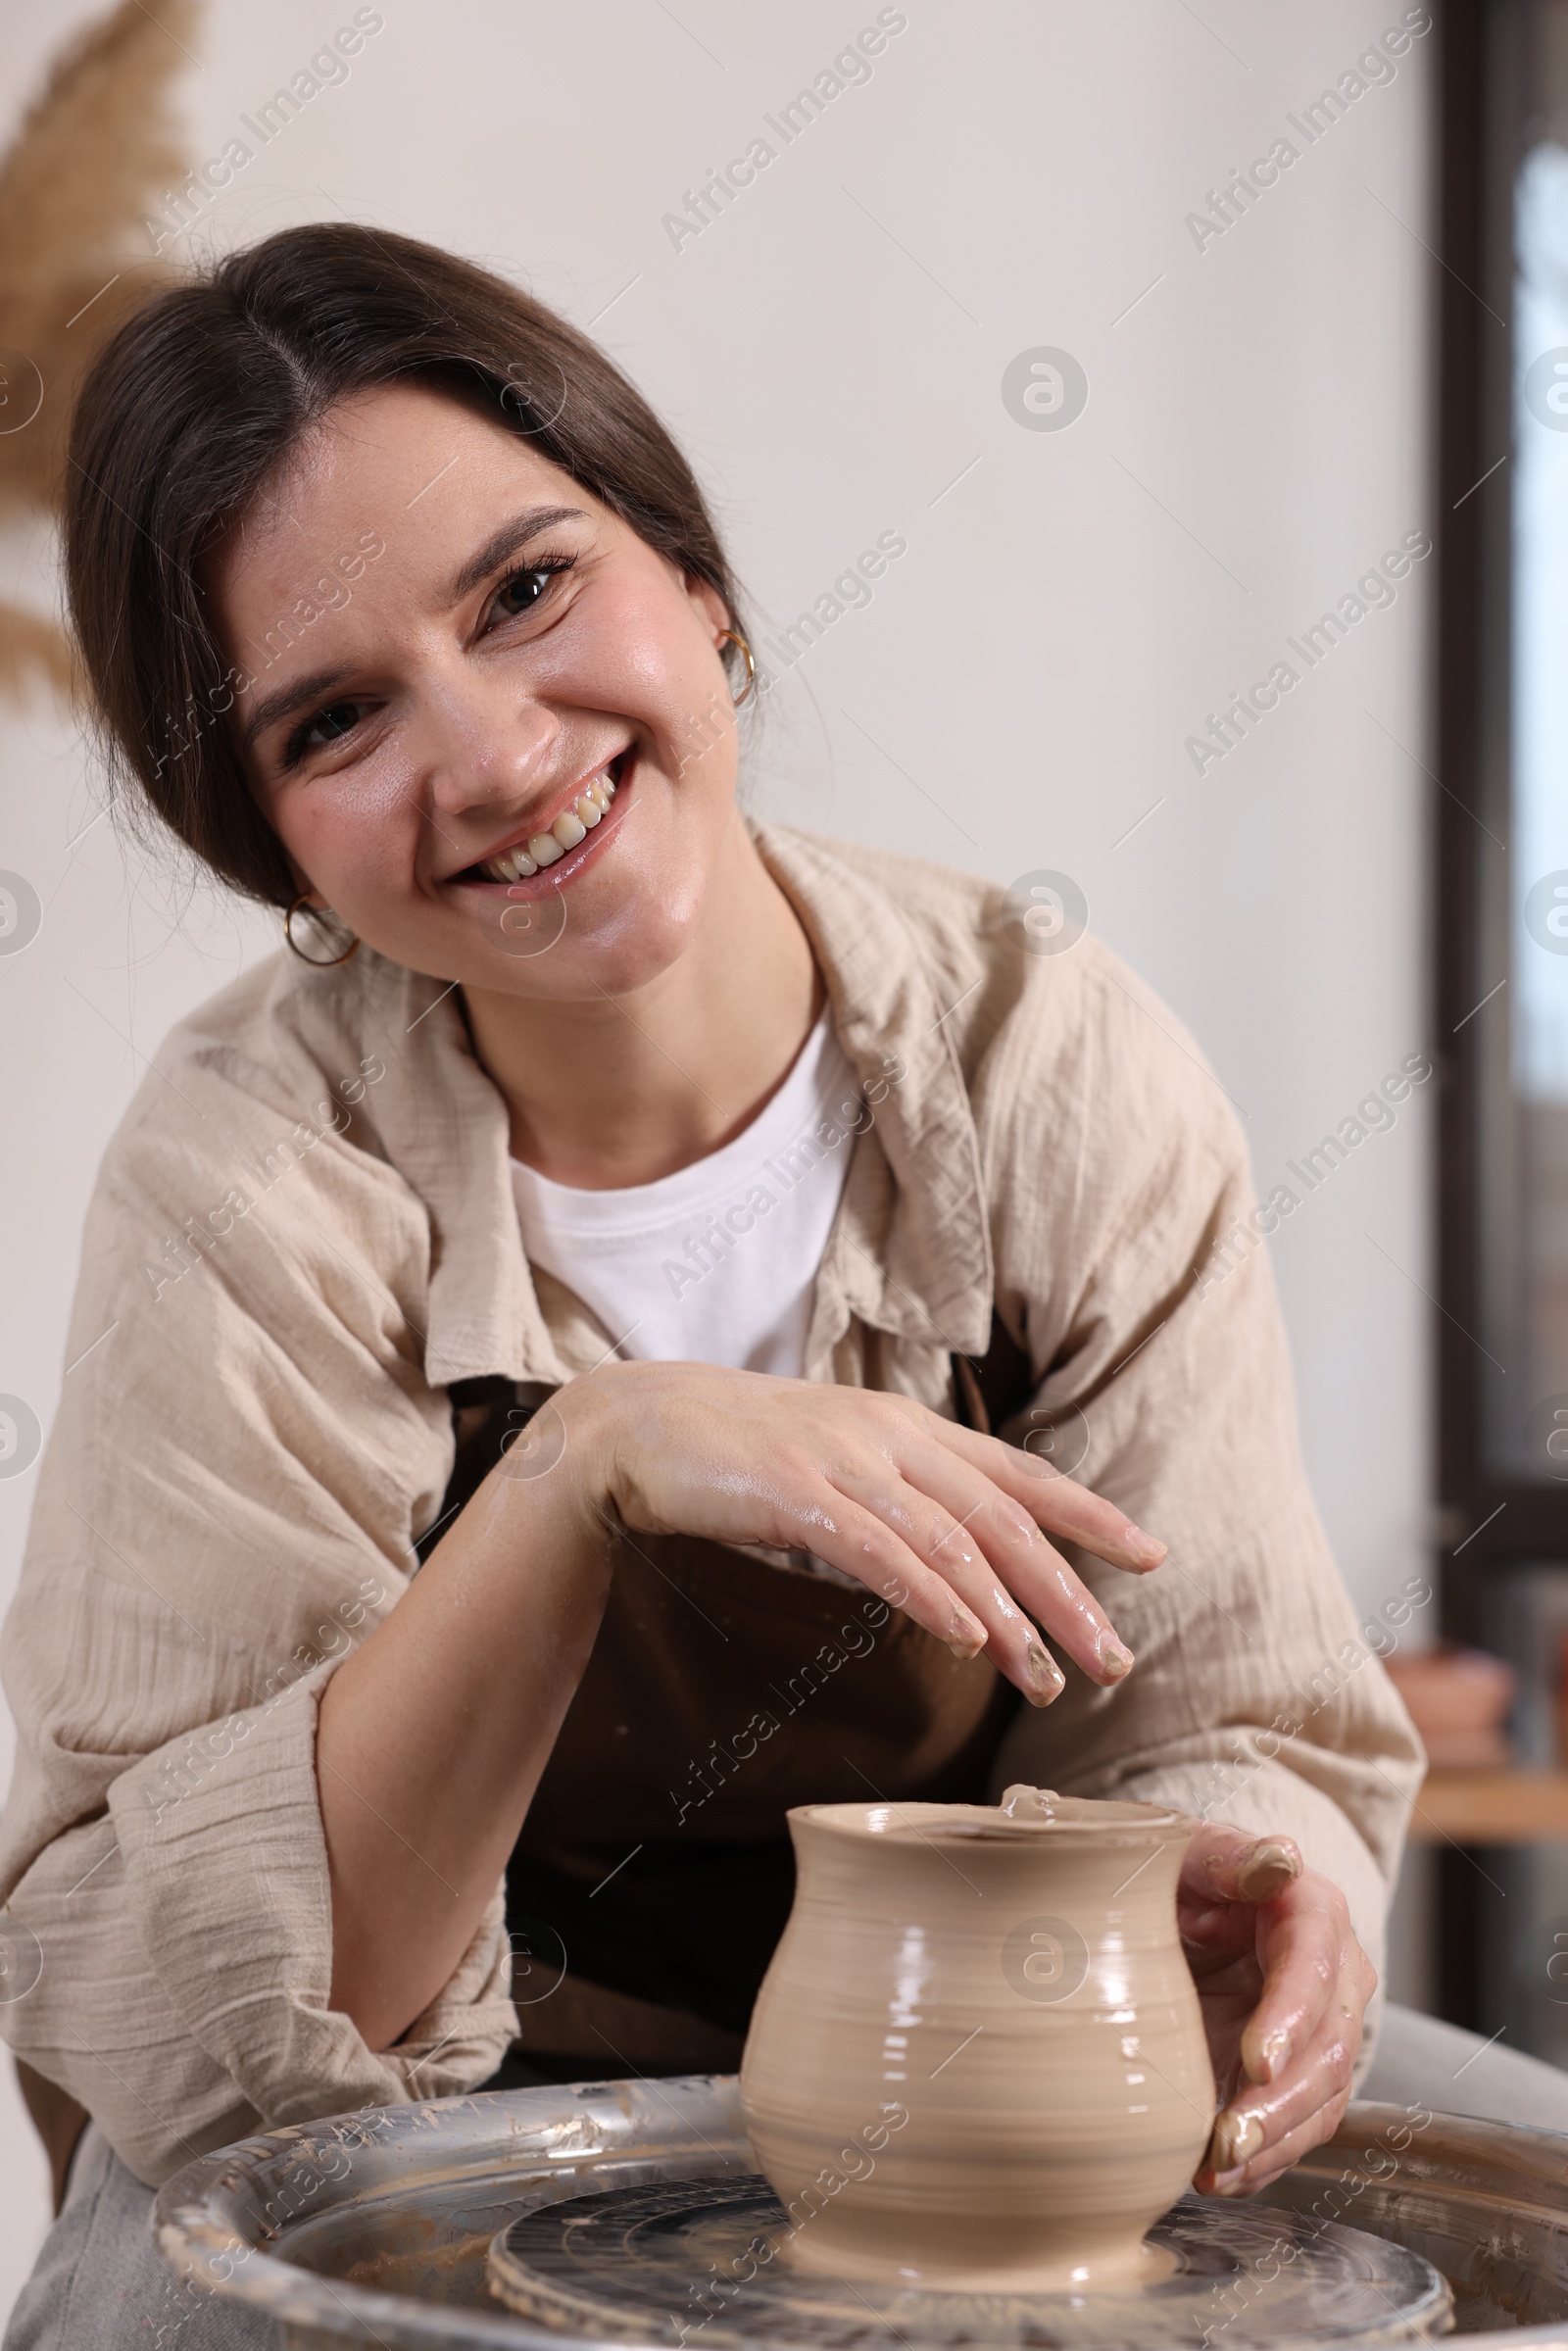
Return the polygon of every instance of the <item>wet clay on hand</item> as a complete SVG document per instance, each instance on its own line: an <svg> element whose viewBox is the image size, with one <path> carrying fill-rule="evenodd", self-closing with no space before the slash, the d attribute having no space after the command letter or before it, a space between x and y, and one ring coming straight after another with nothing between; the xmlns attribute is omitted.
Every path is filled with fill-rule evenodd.
<svg viewBox="0 0 1568 2351"><path fill-rule="evenodd" d="M799 1872L795 1905L757 2003L741 2073L741 2097L757 2159L790 2217L779 2254L811 2272L958 2290L1025 2291L1119 2286L1159 2274L1142 2236L1185 2189L1213 2126L1214 2088L1198 1996L1176 1932L1175 1886L1193 1822L1150 1805L1068 1798L1015 1787L999 1806L879 1803L808 1806L789 1813Z"/></svg>

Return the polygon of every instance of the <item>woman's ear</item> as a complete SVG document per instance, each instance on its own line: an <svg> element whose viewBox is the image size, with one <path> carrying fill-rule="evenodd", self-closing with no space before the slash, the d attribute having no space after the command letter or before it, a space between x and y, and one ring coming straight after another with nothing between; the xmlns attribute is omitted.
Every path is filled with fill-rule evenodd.
<svg viewBox="0 0 1568 2351"><path fill-rule="evenodd" d="M736 624L723 599L711 584L696 574L688 574L684 582L686 594L694 609L709 628L716 641L720 632L734 629Z"/></svg>

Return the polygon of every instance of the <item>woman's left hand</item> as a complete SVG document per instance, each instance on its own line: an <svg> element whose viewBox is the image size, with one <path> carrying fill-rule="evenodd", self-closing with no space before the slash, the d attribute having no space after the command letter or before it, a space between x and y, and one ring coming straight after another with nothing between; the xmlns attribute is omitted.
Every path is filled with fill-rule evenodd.
<svg viewBox="0 0 1568 2351"><path fill-rule="evenodd" d="M1337 2129L1348 2105L1366 2006L1377 1984L1376 1972L1356 1939L1343 1893L1327 1878L1305 1867L1295 1840L1282 1837L1251 1837L1232 1828L1201 1824L1194 1833L1178 1885L1178 1922L1200 2000L1222 2108L1194 2182L1202 2193L1246 2195L1265 2186Z"/></svg>

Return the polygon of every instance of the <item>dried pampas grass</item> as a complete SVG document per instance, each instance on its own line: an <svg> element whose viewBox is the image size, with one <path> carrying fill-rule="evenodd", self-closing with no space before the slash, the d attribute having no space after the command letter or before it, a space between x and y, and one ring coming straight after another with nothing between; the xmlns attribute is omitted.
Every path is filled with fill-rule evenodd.
<svg viewBox="0 0 1568 2351"><path fill-rule="evenodd" d="M0 164L0 334L9 401L20 413L42 396L30 422L0 433L0 521L60 512L71 413L78 383L96 349L150 288L172 274L156 257L143 221L159 191L184 178L185 167L172 122L171 90L188 56L199 0L156 0L157 19L137 0L124 1L66 48ZM70 690L73 668L68 640L59 625L16 607L0 604L0 692L16 697L34 679Z"/></svg>

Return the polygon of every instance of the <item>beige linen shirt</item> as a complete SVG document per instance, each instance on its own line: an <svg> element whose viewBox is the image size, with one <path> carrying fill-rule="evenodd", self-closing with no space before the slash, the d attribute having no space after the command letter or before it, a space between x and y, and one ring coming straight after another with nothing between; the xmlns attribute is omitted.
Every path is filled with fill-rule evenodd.
<svg viewBox="0 0 1568 2351"><path fill-rule="evenodd" d="M331 1900L313 1752L317 1702L327 1676L408 1587L416 1541L437 1518L455 1454L448 1383L488 1374L558 1384L601 1359L610 1339L559 1284L529 1276L509 1183L507 1109L472 1053L452 990L365 952L329 971L279 955L175 1028L108 1150L88 1217L65 1380L2 1661L20 1742L0 1844L12 1955L33 1955L37 1979L0 2011L13 2049L90 2109L128 2167L147 2182L259 2126L472 2087L492 2073L514 2032L502 1887L449 1984L395 2047L377 2053L329 2002ZM1152 1797L1250 1829L1287 1831L1343 1889L1373 1959L1421 1759L1407 1717L1358 1630L1303 1481L1285 1347L1264 1249L1213 1279L1212 1247L1252 1204L1243 1140L1224 1094L1171 1014L1092 937L1062 955L1034 955L1005 932L995 888L950 871L775 829L758 843L811 937L841 1040L871 1100L815 1288L808 1376L906 1392L951 1413L950 1354L986 1352L994 1304L1031 1358L1040 1405L1082 1410L1091 1442L1079 1475L1170 1543L1168 1564L1146 1580L1077 1560L1140 1661L1126 1684L1102 1690L1074 1672L1054 1708L1018 1711L996 1771L1091 1795Z"/></svg>

